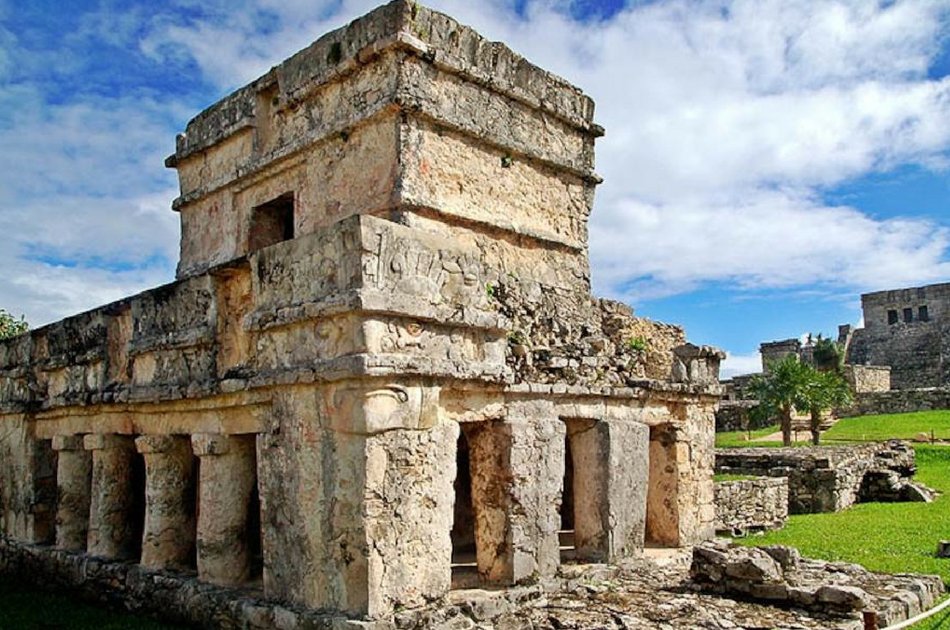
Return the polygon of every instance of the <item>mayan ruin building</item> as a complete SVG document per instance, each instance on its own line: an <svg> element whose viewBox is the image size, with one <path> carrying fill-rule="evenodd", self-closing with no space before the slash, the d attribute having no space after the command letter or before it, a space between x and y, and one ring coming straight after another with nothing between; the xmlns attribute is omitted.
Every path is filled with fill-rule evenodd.
<svg viewBox="0 0 950 630"><path fill-rule="evenodd" d="M902 390L950 386L950 284L945 283L919 287L882 291L861 295L864 327L856 329L846 326L841 327L840 340L846 347L846 361L852 364L890 367L891 388Z"/></svg>
<svg viewBox="0 0 950 630"><path fill-rule="evenodd" d="M682 329L634 317L628 306L591 297L587 223L599 179L594 170L594 104L583 92L445 16L404 0L396 0L324 37L191 120L168 161L180 179L181 252L176 281L0 343L0 562L80 582L121 570L123 585L162 572L164 605L201 584L260 590L263 599L370 621L437 602L455 587L524 584L555 573L563 560L618 562L651 547L684 547L713 535L713 412L718 400L719 350L687 344Z"/></svg>

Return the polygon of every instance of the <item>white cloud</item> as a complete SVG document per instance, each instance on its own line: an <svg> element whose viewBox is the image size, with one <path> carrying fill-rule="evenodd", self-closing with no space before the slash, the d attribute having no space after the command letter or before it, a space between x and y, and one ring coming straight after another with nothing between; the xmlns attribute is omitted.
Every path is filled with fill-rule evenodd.
<svg viewBox="0 0 950 630"><path fill-rule="evenodd" d="M530 0L523 18L504 0L428 2L583 87L596 101L607 136L598 142L598 168L607 180L599 190L590 233L597 290L632 300L684 291L716 280L744 287L785 287L833 284L861 290L949 279L950 226L916 218L909 207L905 218L882 220L848 207L827 206L821 199L822 190L856 177L910 163L945 170L950 142L950 79L928 80L926 70L946 41L950 4L933 0L901 0L883 3L860 0L679 0L631 5L612 19L581 24L569 19L567 0ZM21 258L27 246L68 256L116 258L133 265L157 253L174 258L177 218L166 209L174 183L159 162L172 149L171 115L192 110L179 99L118 98L45 107L41 96L19 85L0 86L0 110L16 111L12 125L0 128L0 144L13 148L0 155L0 193L4 209L0 230L19 224L24 234L0 254L0 265L41 264ZM193 61L207 80L224 91L252 79L322 34L377 6L376 0L245 0L206 2L179 0L144 11L104 12L82 20L81 38L131 46L156 60ZM41 287L34 296L0 278L0 297L10 305L23 298L40 320L101 298L91 287L100 281L109 295L138 288L170 271L131 271L90 277L76 270L16 267L23 278L42 276L60 305L43 310ZM0 52L0 77L8 57Z"/></svg>
<svg viewBox="0 0 950 630"><path fill-rule="evenodd" d="M950 135L950 79L931 81L925 77L948 23L948 4L918 0L881 4L863 1L739 0L732 2L675 0L630 7L609 21L581 25L568 18L564 2L532 2L522 19L506 3L435 0L431 3L583 86L595 99L608 135L598 143L598 165L607 180L599 192L591 232L595 279L602 291L632 299L683 291L709 280L730 281L749 286L785 286L823 282L844 283L858 289L928 281L950 276L945 258L950 240L947 229L917 219L878 221L851 208L823 206L820 190L858 176L908 163L946 169ZM211 79L224 86L247 79L311 40L316 33L369 9L371 2L346 2L327 16L327 4L259 2L254 7L277 17L279 27L262 37L241 11L220 23L202 23L155 32L149 45L156 52L166 40L191 55ZM305 19L320 14L322 22Z"/></svg>
<svg viewBox="0 0 950 630"><path fill-rule="evenodd" d="M0 248L0 307L26 315L32 326L44 324L171 280L178 247L178 218L169 208L175 193L174 176L161 165L164 154L171 151L172 139L163 105L150 99L82 99L54 106L45 104L42 95L28 86L21 85L0 89L0 105L11 104L8 123L0 125L0 216L0 233L4 234L4 247Z"/></svg>
<svg viewBox="0 0 950 630"><path fill-rule="evenodd" d="M761 355L757 352L750 354L737 354L727 353L727 357L723 362L721 368L721 379L727 379L740 375L746 375L761 372Z"/></svg>

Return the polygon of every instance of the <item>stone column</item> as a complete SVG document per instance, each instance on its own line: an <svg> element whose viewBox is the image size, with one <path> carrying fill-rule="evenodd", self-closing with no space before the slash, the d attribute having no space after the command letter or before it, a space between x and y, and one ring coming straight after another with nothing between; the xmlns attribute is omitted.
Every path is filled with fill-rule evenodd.
<svg viewBox="0 0 950 630"><path fill-rule="evenodd" d="M58 497L56 515L56 546L62 549L73 551L86 551L90 510L92 467L92 453L84 448L84 436L76 435L69 436L55 436L52 441L52 447L57 453L57 491Z"/></svg>
<svg viewBox="0 0 950 630"><path fill-rule="evenodd" d="M680 545L680 500L679 467L678 462L689 458L683 451L688 448L688 444L677 441L677 427L668 424L651 427L649 450L649 481L646 535L648 543L662 546L675 547Z"/></svg>
<svg viewBox="0 0 950 630"><path fill-rule="evenodd" d="M195 542L195 501L193 471L193 455L189 438L181 436L141 436L135 440L136 449L144 456L146 473L146 501L145 524L142 546L141 565L155 569L182 568L190 566Z"/></svg>
<svg viewBox="0 0 950 630"><path fill-rule="evenodd" d="M94 434L84 436L84 448L92 452L92 475L89 524L87 539L87 552L92 555L116 559L128 559L134 557L138 548L137 529L133 521L132 507L134 503L132 484L132 459L135 453L133 437L114 434Z"/></svg>
<svg viewBox="0 0 950 630"><path fill-rule="evenodd" d="M200 458L199 499L200 507L197 526L197 567L200 580L221 585L236 585L248 580L250 569L247 526L249 503L256 480L255 451L255 436L230 436L214 434L199 434L191 437L194 454Z"/></svg>
<svg viewBox="0 0 950 630"><path fill-rule="evenodd" d="M479 573L484 581L499 584L514 584L532 577L554 575L559 564L559 539L561 490L565 472L565 427L546 403L533 403L516 413L509 413L509 420L489 423L476 427L469 436L471 460L472 496L476 525L476 553Z"/></svg>
<svg viewBox="0 0 950 630"><path fill-rule="evenodd" d="M595 422L570 422L568 427L574 469L575 541L577 557L589 561L614 562L633 555L644 547L644 542L649 466L649 429L646 425L631 421L604 420Z"/></svg>

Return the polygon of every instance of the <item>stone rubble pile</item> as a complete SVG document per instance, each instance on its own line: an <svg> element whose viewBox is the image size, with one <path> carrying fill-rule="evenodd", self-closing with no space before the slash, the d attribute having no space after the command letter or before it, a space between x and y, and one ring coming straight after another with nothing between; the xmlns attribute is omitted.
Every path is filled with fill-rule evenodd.
<svg viewBox="0 0 950 630"><path fill-rule="evenodd" d="M875 470L866 472L862 485L859 501L864 502L876 501L881 502L932 502L936 495L934 490L918 482L913 481L892 470Z"/></svg>
<svg viewBox="0 0 950 630"><path fill-rule="evenodd" d="M914 496L923 496L924 490L907 488L916 471L915 452L908 443L896 440L855 445L818 446L803 448L738 448L716 449L716 473L788 478L789 514L832 512L844 510L859 501L889 501L905 495L910 500L924 500ZM864 487L865 478L872 472L880 475L884 481ZM883 493L879 498L875 493L879 488Z"/></svg>
<svg viewBox="0 0 950 630"><path fill-rule="evenodd" d="M945 589L939 576L913 575L909 574L889 575L871 573L859 565L844 563L834 563L803 558L796 549L783 546L746 547L716 539L695 547L690 572L692 579L708 591L740 598L805 609L853 616L862 611L877 612L879 625L883 627L908 619L933 606Z"/></svg>

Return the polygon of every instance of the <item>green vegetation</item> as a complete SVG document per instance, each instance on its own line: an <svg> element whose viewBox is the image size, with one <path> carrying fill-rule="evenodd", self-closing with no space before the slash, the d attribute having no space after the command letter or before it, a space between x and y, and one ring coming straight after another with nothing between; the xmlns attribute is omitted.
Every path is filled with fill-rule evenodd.
<svg viewBox="0 0 950 630"><path fill-rule="evenodd" d="M714 482L733 481L742 481L754 479L757 477L751 475L733 474L718 473L714 475Z"/></svg>
<svg viewBox="0 0 950 630"><path fill-rule="evenodd" d="M845 418L839 421L821 436L826 443L840 443L870 441L880 441L888 439L903 439L910 440L921 434L933 435L936 440L950 440L950 410L938 410L901 414L879 415ZM723 448L746 447L770 447L781 446L781 441L755 441L780 431L779 427L775 425L751 431L739 431L716 433L716 446ZM807 445L808 441L800 440L794 445Z"/></svg>
<svg viewBox="0 0 950 630"><path fill-rule="evenodd" d="M779 431L780 427L776 425L750 431L741 430L741 431L724 432L716 433L715 440L715 446L721 448L751 447L756 446L781 446L781 441L757 442L756 440L773 434Z"/></svg>
<svg viewBox="0 0 950 630"><path fill-rule="evenodd" d="M937 410L900 414L864 416L842 419L824 434L824 439L838 441L877 441L894 438L905 439L912 439L919 434L924 433L930 435L932 430L936 439L950 440L950 410Z"/></svg>
<svg viewBox="0 0 950 630"><path fill-rule="evenodd" d="M125 613L112 612L81 603L73 599L64 596L42 593L21 584L10 581L0 581L0 628L32 629L109 630L125 630L132 627L138 630L175 630L182 627L163 624L148 618Z"/></svg>
<svg viewBox="0 0 950 630"><path fill-rule="evenodd" d="M893 573L908 572L940 575L945 583L950 583L950 560L935 558L937 541L950 536L950 446L916 445L918 469L917 480L944 493L932 503L862 503L838 513L792 515L784 529L740 540L742 544L753 545L782 544L796 547L806 556L828 560L858 563L873 571ZM942 613L915 628L950 629L950 613Z"/></svg>
<svg viewBox="0 0 950 630"><path fill-rule="evenodd" d="M938 540L950 538L950 445L928 444L915 444L918 469L915 479L943 493L932 503L863 503L839 513L792 515L784 529L737 541L749 545L782 544L797 547L806 556L833 561L855 562L873 571L937 574L950 585L950 560L935 558L935 552ZM909 439L922 433L933 434L938 439L950 439L950 409L902 414L867 416L842 419L823 435L824 441L840 443L883 440L892 438ZM717 446L778 446L779 442L747 442L748 432L717 433ZM950 609L913 627L917 630L950 630ZM753 438L766 436L777 431L777 426L750 432Z"/></svg>
<svg viewBox="0 0 950 630"><path fill-rule="evenodd" d="M29 330L29 326L22 315L19 319L0 307L0 339L3 339L16 336Z"/></svg>
<svg viewBox="0 0 950 630"><path fill-rule="evenodd" d="M844 350L838 343L829 338L824 338L820 333L815 337L809 336L813 342L813 361L816 368L821 371L841 372L844 361Z"/></svg>
<svg viewBox="0 0 950 630"><path fill-rule="evenodd" d="M645 338L641 336L637 336L627 341L627 346L630 351L641 353L646 351L648 347L648 342Z"/></svg>
<svg viewBox="0 0 950 630"><path fill-rule="evenodd" d="M819 443L819 427L822 414L832 408L850 403L851 399L850 387L836 370L821 370L801 362L796 355L788 355L782 359L770 364L768 373L756 375L750 382L749 391L751 397L759 401L759 405L751 410L754 418L779 418L784 446L792 446L792 417L796 410L809 412L811 417L810 427L813 445Z"/></svg>

